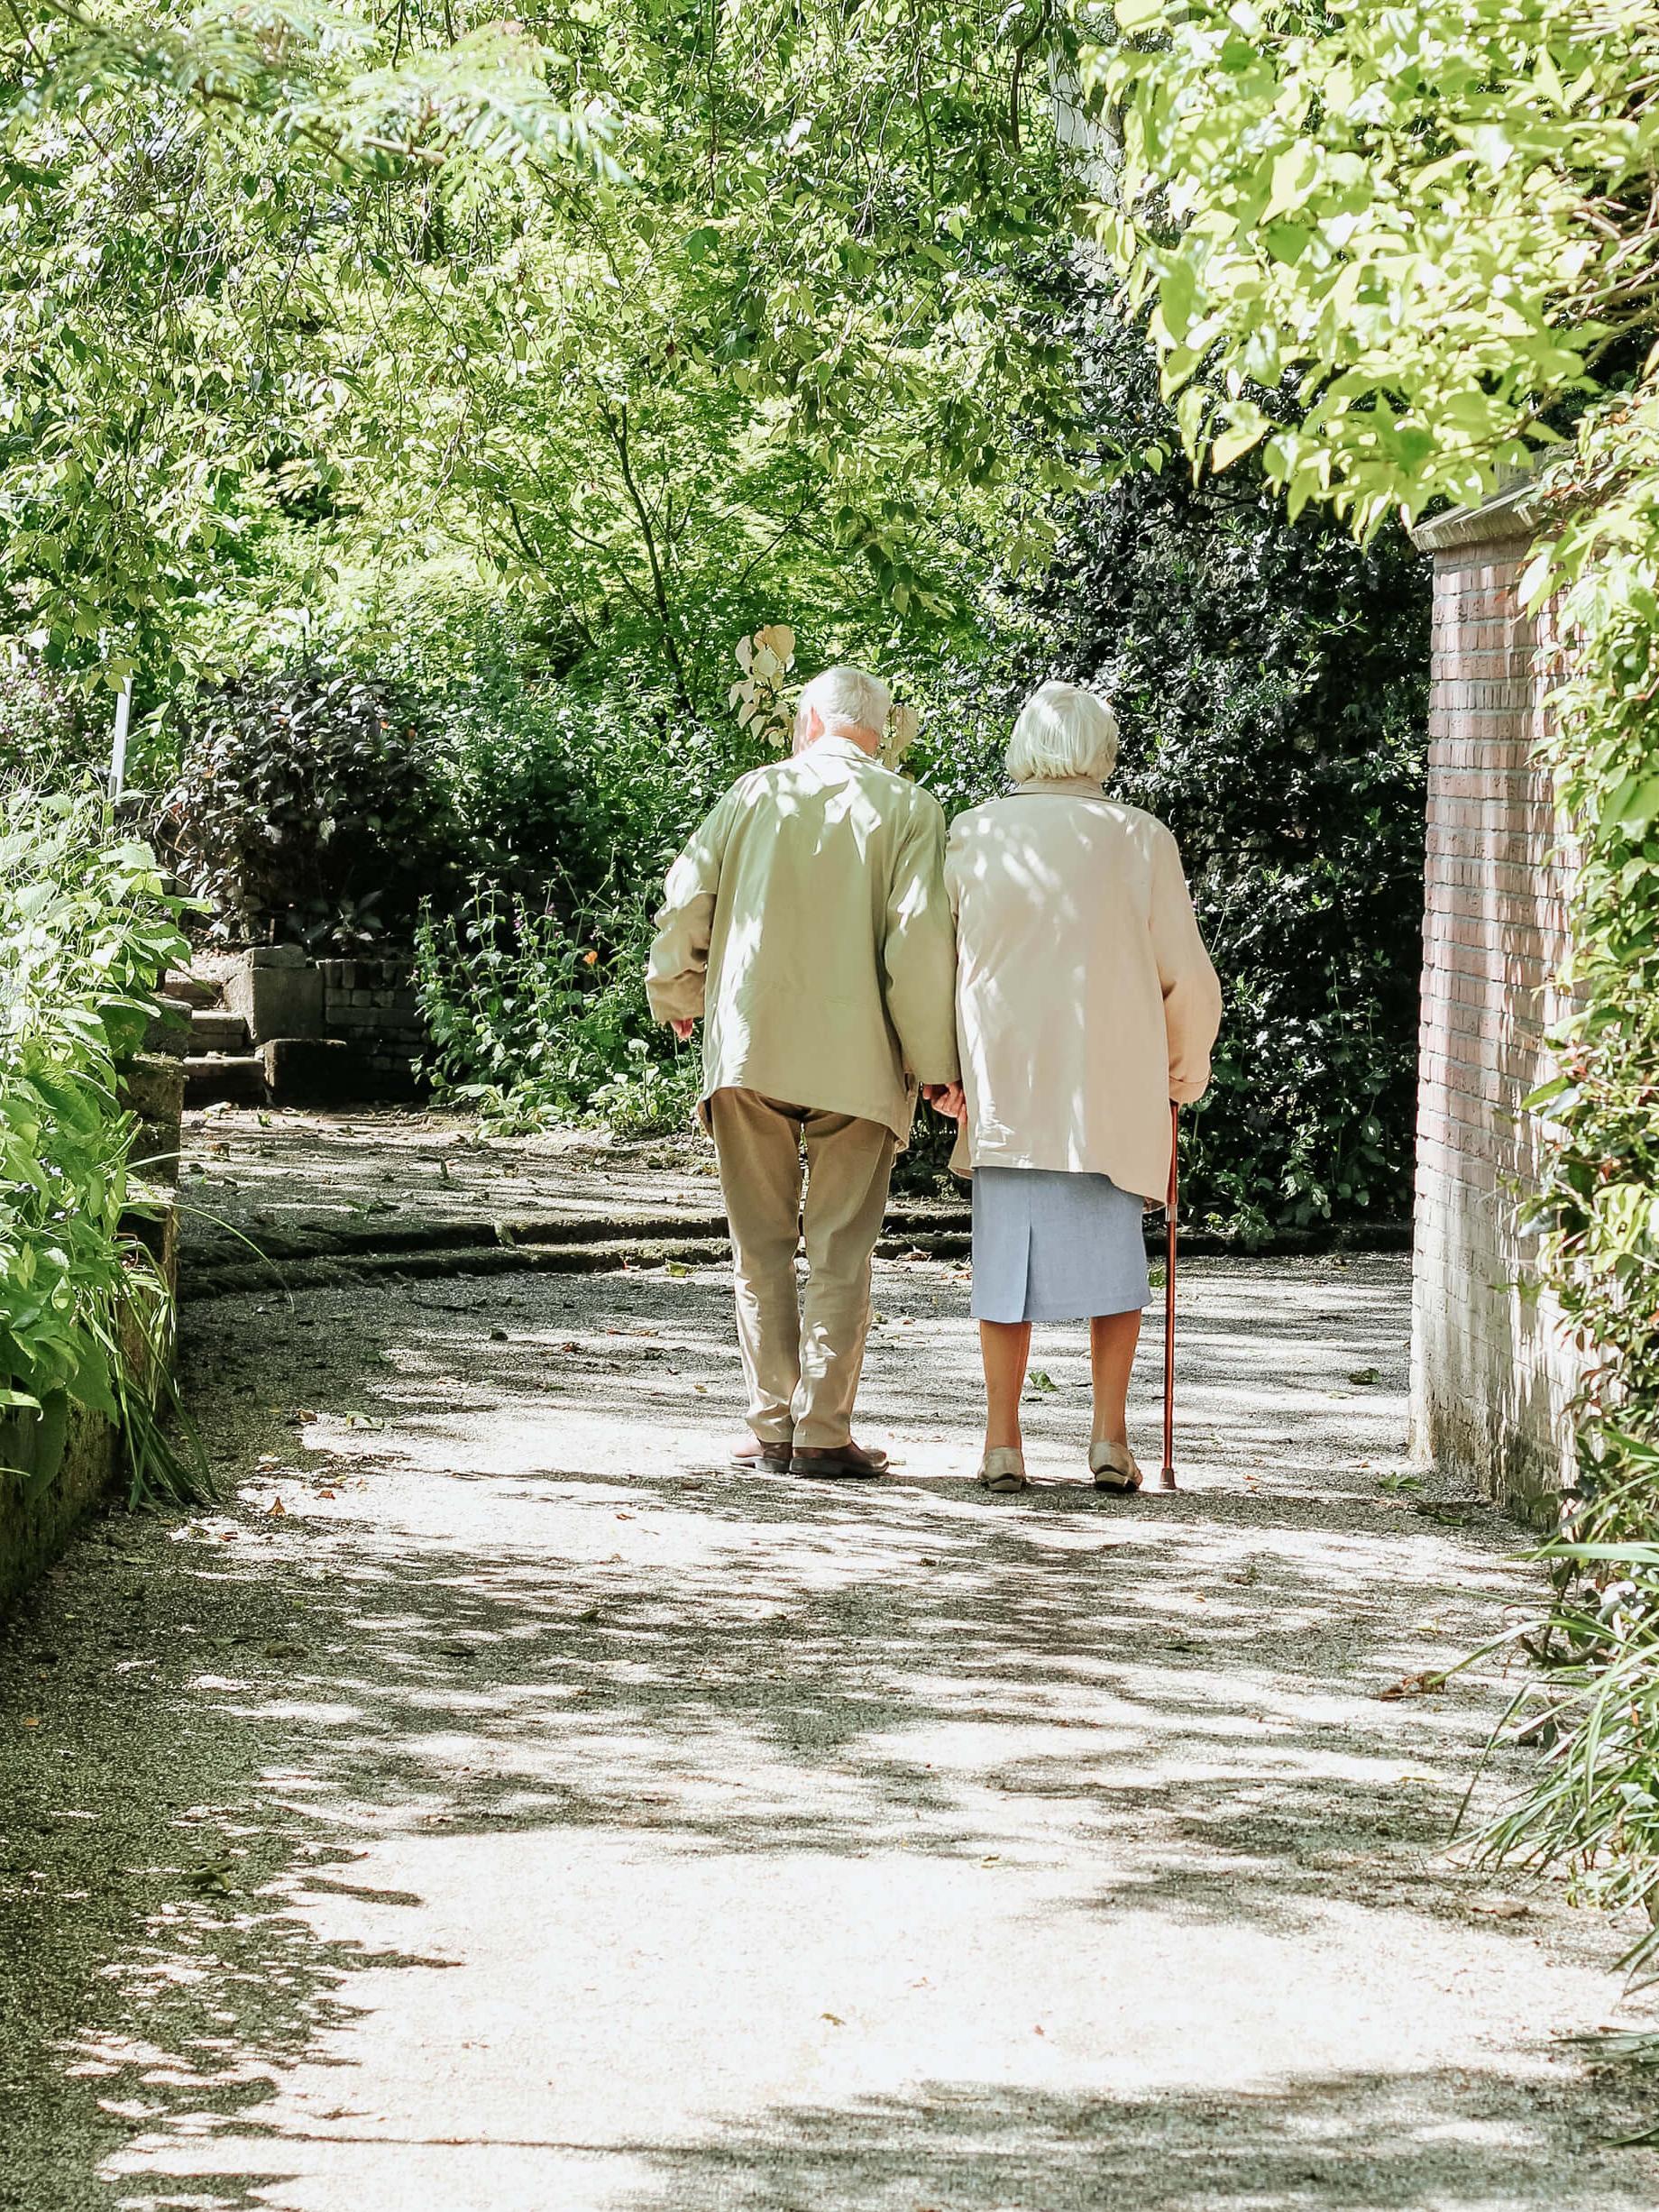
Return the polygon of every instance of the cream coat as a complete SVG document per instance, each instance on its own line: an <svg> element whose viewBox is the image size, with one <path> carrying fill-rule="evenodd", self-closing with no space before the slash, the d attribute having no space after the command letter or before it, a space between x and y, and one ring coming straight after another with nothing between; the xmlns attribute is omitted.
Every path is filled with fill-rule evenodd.
<svg viewBox="0 0 1659 2212"><path fill-rule="evenodd" d="M1220 988L1198 932L1174 837L1149 813L1108 802L1101 784L1077 779L1022 784L1013 795L961 814L951 828L946 877L958 926L957 1027L969 1115L952 1167L989 1166L1106 1173L1121 1188L1157 1201L1166 1195L1170 1161L1170 1101L1190 1103L1204 1092L1221 1012Z"/></svg>
<svg viewBox="0 0 1659 2212"><path fill-rule="evenodd" d="M944 814L931 795L880 765L849 739L827 735L793 757L744 776L719 803L671 868L646 978L650 1006L658 1021L703 1016L703 1099L728 1086L754 1091L773 1101L876 1122L908 1138L918 1083L950 1083L958 1074L953 1010L953 926L943 883Z"/></svg>

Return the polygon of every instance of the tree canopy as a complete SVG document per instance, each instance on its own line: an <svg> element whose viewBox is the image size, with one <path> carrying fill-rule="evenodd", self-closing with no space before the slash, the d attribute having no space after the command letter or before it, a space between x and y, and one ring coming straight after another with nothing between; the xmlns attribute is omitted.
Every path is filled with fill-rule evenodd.
<svg viewBox="0 0 1659 2212"><path fill-rule="evenodd" d="M1013 558L1043 534L1042 493L1077 481L1069 375L1040 299L1043 251L1067 206L1068 162L1034 86L1041 12L874 0L832 8L768 0L553 0L505 28L461 5L401 5L390 14L282 4L95 15L39 1L13 14L0 100L4 575L21 625L50 660L120 675L137 659L184 666L198 653L202 612L298 592L332 561L439 530L473 546L510 586L538 597L577 655L607 632L636 638L686 701L711 680L693 609L764 592L781 556L890 621L939 619L953 598L939 533L967 524Z"/></svg>
<svg viewBox="0 0 1659 2212"><path fill-rule="evenodd" d="M1370 5L1117 0L1123 42L1090 50L1085 76L1119 119L1123 167L1097 227L1148 319L1187 437L1219 467L1260 443L1266 470L1297 510L1310 499L1327 500L1365 533L1392 509L1414 518L1436 500L1475 500L1558 436L1574 408L1639 361L1658 317L1659 19L1648 0L1416 0ZM1289 422L1262 404L1262 391L1290 385L1302 407Z"/></svg>

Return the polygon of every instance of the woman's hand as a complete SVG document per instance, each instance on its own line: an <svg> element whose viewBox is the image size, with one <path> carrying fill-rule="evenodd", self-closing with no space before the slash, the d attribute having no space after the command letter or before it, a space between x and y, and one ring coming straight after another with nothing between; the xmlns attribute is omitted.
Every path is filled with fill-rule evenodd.
<svg viewBox="0 0 1659 2212"><path fill-rule="evenodd" d="M694 1033L695 1023L692 1018L671 1020L670 1026L673 1033L681 1042L689 1042Z"/></svg>
<svg viewBox="0 0 1659 2212"><path fill-rule="evenodd" d="M960 1122L966 1118L967 1111L965 1093L961 1083L957 1082L947 1085L924 1087L923 1096L937 1113L945 1118Z"/></svg>

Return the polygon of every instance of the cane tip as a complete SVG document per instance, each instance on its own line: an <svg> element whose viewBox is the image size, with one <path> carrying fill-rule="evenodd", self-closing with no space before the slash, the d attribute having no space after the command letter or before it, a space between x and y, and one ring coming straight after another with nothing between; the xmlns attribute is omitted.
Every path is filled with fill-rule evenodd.
<svg viewBox="0 0 1659 2212"><path fill-rule="evenodd" d="M1160 1470L1159 1480L1159 1489L1168 1491L1174 1491L1178 1487L1176 1474L1172 1466L1167 1465Z"/></svg>

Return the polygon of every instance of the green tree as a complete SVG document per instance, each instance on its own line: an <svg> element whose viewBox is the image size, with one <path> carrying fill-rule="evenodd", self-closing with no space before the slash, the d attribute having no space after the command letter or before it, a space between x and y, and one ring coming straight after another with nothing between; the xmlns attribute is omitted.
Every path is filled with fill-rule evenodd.
<svg viewBox="0 0 1659 2212"><path fill-rule="evenodd" d="M18 15L0 69L6 182L1 203L1 561L20 628L53 663L104 668L188 663L222 605L318 589L344 552L468 544L566 627L575 649L637 648L684 703L705 702L733 642L787 572L804 588L906 624L949 613L947 537L963 518L1015 555L1041 542L1045 491L1074 482L1068 368L1027 268L1065 202L1067 163L1026 71L1041 19L976 5L633 0L612 10L554 0L507 32L459 7L401 6L388 19L281 7L177 19L165 9L104 23L49 5Z"/></svg>

